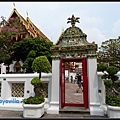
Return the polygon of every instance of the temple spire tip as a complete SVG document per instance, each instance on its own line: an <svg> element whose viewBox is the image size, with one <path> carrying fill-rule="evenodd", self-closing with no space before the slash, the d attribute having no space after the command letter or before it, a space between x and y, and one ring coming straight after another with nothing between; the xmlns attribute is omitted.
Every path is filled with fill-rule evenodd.
<svg viewBox="0 0 120 120"><path fill-rule="evenodd" d="M64 27L62 27L62 32L64 32Z"/></svg>
<svg viewBox="0 0 120 120"><path fill-rule="evenodd" d="M26 11L27 16L28 18L28 11Z"/></svg>
<svg viewBox="0 0 120 120"><path fill-rule="evenodd" d="M16 8L15 3L13 3L14 6L14 10Z"/></svg>

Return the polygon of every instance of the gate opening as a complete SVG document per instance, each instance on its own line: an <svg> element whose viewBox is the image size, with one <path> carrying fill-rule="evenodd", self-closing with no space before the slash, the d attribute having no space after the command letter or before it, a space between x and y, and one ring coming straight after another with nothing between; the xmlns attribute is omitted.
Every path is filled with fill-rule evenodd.
<svg viewBox="0 0 120 120"><path fill-rule="evenodd" d="M67 106L75 106L88 108L88 88L87 73L86 58L64 58L60 60L60 94L61 108ZM83 82L83 91L79 90L77 93L76 90L78 86L76 76L77 73L81 73L82 78Z"/></svg>

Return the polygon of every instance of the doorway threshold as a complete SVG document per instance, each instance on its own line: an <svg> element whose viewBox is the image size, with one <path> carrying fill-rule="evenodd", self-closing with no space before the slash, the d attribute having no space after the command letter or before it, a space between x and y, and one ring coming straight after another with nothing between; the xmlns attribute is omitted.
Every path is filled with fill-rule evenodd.
<svg viewBox="0 0 120 120"><path fill-rule="evenodd" d="M77 113L86 114L90 114L90 111L87 107L87 109L84 107L76 107L66 106L62 108L59 110L59 113Z"/></svg>

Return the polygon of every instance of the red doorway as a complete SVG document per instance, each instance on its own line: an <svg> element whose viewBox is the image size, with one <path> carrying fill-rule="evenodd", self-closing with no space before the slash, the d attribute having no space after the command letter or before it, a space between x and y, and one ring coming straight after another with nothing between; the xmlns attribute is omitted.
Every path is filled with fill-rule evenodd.
<svg viewBox="0 0 120 120"><path fill-rule="evenodd" d="M88 108L88 86L87 73L87 69L86 58L62 58L60 61L60 98L61 108L67 106L75 106ZM75 84L70 83L70 81L66 82L65 76L66 64L68 62L74 62L81 63L82 65L82 69L81 67L82 72L83 86L83 92L78 94L76 93L75 92L75 87L77 87L77 84L73 83ZM74 100L74 101L72 100L73 98Z"/></svg>

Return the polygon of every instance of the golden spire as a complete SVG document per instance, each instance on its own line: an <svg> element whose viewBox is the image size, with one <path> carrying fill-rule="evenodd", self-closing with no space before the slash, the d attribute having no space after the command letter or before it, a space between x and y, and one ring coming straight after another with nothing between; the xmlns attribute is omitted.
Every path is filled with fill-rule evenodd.
<svg viewBox="0 0 120 120"><path fill-rule="evenodd" d="M28 11L26 11L27 16L26 18L27 22L29 18L28 15Z"/></svg>
<svg viewBox="0 0 120 120"><path fill-rule="evenodd" d="M27 16L28 18L28 11L26 11Z"/></svg>
<svg viewBox="0 0 120 120"><path fill-rule="evenodd" d="M64 27L62 27L62 32L64 32Z"/></svg>
<svg viewBox="0 0 120 120"><path fill-rule="evenodd" d="M13 3L14 7L14 10L16 8L15 5L15 3Z"/></svg>

